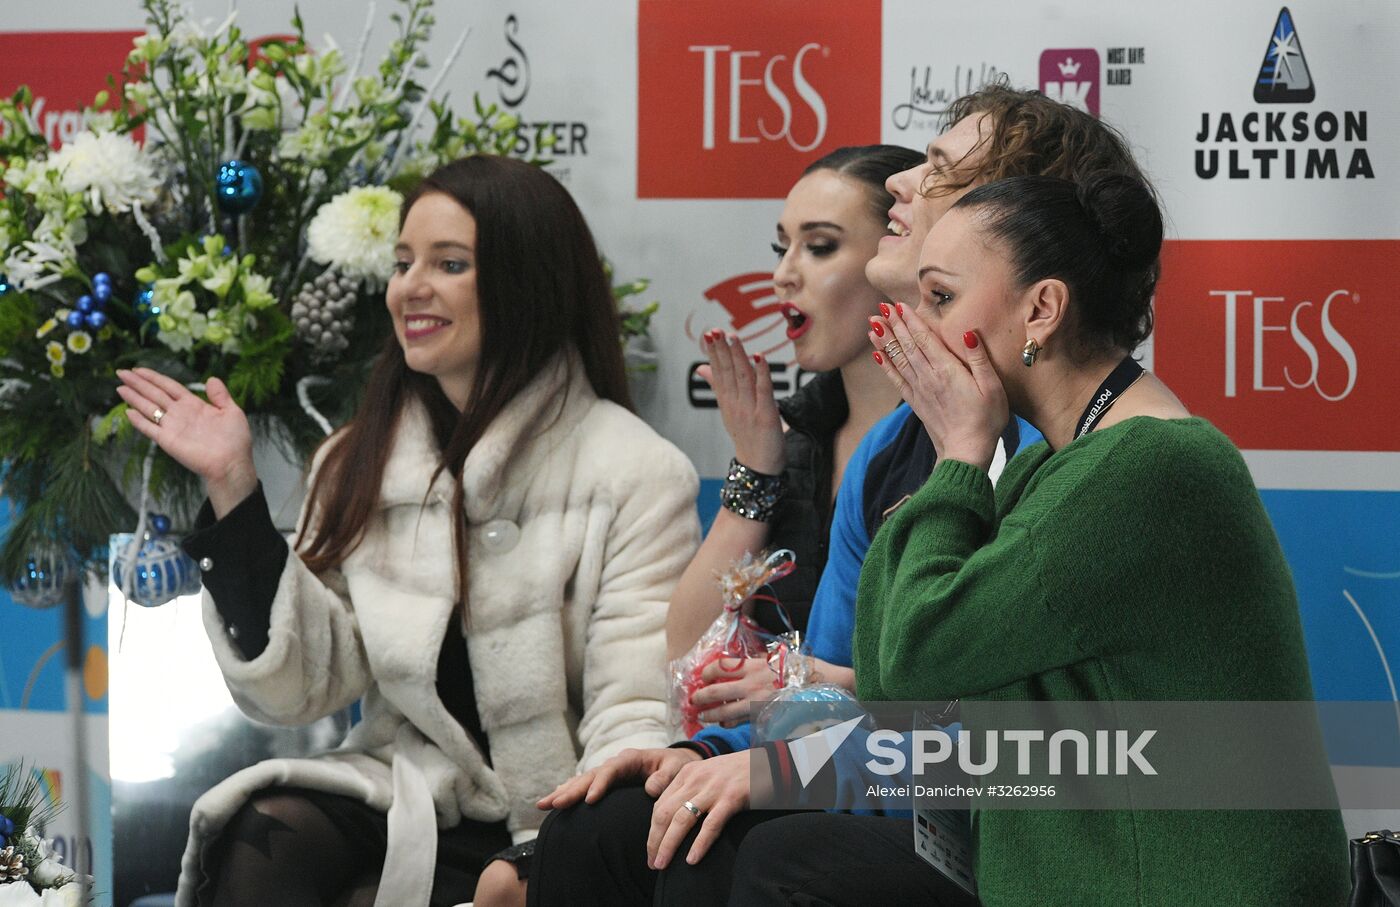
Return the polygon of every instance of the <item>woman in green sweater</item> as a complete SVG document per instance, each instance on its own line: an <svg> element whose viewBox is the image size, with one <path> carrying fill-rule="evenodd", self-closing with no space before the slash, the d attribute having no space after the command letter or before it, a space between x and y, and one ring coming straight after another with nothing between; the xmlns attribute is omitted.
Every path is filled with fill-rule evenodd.
<svg viewBox="0 0 1400 907"><path fill-rule="evenodd" d="M1244 462L1230 441L1206 421L1192 417L1164 384L1135 364L1130 354L1150 333L1163 220L1149 188L1128 176L1098 175L1078 183L1047 177L1014 178L980 187L966 196L933 227L920 256L921 303L899 308L869 335L882 366L924 424L938 452L938 464L924 487L892 514L873 541L861 573L854 650L858 694L862 700L1310 700L1313 696L1290 572ZM1345 904L1348 886L1343 828L1337 810L973 810L977 894L984 905L1241 905L1317 907ZM909 820L812 814L770 820L744 840L732 903L764 903L764 892L820 889L853 847L878 835L879 823L901 823L906 837ZM987 470L1010 411L1030 421L1047 439L1016 456L994 490ZM1315 724L1297 728L1299 751L1321 753ZM930 868L903 862L911 895Z"/></svg>

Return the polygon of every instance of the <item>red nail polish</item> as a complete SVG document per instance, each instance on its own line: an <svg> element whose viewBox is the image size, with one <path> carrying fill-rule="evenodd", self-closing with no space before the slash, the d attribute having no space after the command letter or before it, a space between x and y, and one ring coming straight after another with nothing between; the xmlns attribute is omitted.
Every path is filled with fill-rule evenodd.
<svg viewBox="0 0 1400 907"><path fill-rule="evenodd" d="M891 312L890 306L883 302L878 305L883 316L887 318L890 316Z"/></svg>
<svg viewBox="0 0 1400 907"><path fill-rule="evenodd" d="M973 331L968 331L964 333L963 338L965 344L968 349L976 349L978 345L978 339L976 333Z"/></svg>
<svg viewBox="0 0 1400 907"><path fill-rule="evenodd" d="M761 364L762 360L760 355L756 354L752 357L755 365Z"/></svg>
<svg viewBox="0 0 1400 907"><path fill-rule="evenodd" d="M874 351L873 353L874 361L878 364L883 364L883 357L879 351Z"/></svg>
<svg viewBox="0 0 1400 907"><path fill-rule="evenodd" d="M904 317L904 312L903 308L902 303L896 303L895 309L902 319L903 315Z"/></svg>
<svg viewBox="0 0 1400 907"><path fill-rule="evenodd" d="M878 338L884 336L884 330L880 322L872 318L870 321L871 330L875 333Z"/></svg>

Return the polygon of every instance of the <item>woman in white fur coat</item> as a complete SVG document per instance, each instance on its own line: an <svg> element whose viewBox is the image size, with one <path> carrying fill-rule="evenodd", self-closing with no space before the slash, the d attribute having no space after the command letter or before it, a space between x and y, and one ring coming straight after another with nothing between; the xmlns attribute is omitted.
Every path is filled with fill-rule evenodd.
<svg viewBox="0 0 1400 907"><path fill-rule="evenodd" d="M274 530L253 466L248 421L218 378L207 381L207 402L165 376L145 369L118 372L132 425L204 480L209 499L185 545L205 574L205 621L226 680L239 706L259 721L304 724L360 701L364 718L337 750L316 758L271 760L241 771L206 793L193 808L178 904L371 904L407 907L468 901L487 861L502 856L525 878L528 846L542 817L534 802L564 780L627 748L668 744L663 631L667 600L698 543L695 473L687 458L630 412L614 305L588 228L568 193L548 173L512 160L478 155L436 170L406 201L386 297L393 330L354 419L318 450L298 536L290 548Z"/></svg>

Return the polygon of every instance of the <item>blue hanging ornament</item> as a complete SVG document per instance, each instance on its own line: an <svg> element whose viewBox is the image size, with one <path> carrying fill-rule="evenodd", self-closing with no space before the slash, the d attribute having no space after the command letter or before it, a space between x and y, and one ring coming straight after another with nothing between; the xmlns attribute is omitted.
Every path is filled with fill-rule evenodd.
<svg viewBox="0 0 1400 907"><path fill-rule="evenodd" d="M197 565L181 548L177 540L157 533L148 533L136 553L133 565L131 561L132 534L126 533L112 536L113 554L111 574L113 583L121 590L127 591L128 568L132 570L130 593L131 600L144 607L157 607L173 600L178 596L196 594L201 588L200 575Z"/></svg>
<svg viewBox="0 0 1400 907"><path fill-rule="evenodd" d="M95 284L93 288L92 294L96 307L100 308L111 299L112 292L110 284Z"/></svg>
<svg viewBox="0 0 1400 907"><path fill-rule="evenodd" d="M7 294L13 287L6 275L0 273L0 296Z"/></svg>
<svg viewBox="0 0 1400 907"><path fill-rule="evenodd" d="M152 310L153 288L148 285L140 290L137 294L134 303L134 307L139 319L143 322L147 319L159 314L158 310L153 312Z"/></svg>
<svg viewBox="0 0 1400 907"><path fill-rule="evenodd" d="M86 314L93 311L95 307L95 300L91 295L85 294L80 296L76 303L76 310L82 313Z"/></svg>
<svg viewBox="0 0 1400 907"><path fill-rule="evenodd" d="M76 330L82 330L86 325L86 313L78 309L75 309L70 311L65 320L66 325L71 329Z"/></svg>
<svg viewBox="0 0 1400 907"><path fill-rule="evenodd" d="M94 287L105 285L110 288L111 279L109 274L105 272L99 272L94 274L92 280Z"/></svg>
<svg viewBox="0 0 1400 907"><path fill-rule="evenodd" d="M168 515L154 513L150 515L150 525L154 533L158 535L165 535L169 533L172 527L172 522Z"/></svg>
<svg viewBox="0 0 1400 907"><path fill-rule="evenodd" d="M88 313L85 320L86 326L91 330L99 330L108 323L108 317L106 313L100 310Z"/></svg>
<svg viewBox="0 0 1400 907"><path fill-rule="evenodd" d="M216 179L216 193L219 206L225 213L236 215L245 213L252 209L260 200L263 189L262 177L256 167L238 160L230 160L220 165Z"/></svg>
<svg viewBox="0 0 1400 907"><path fill-rule="evenodd" d="M63 555L50 552L31 554L17 577L12 580L9 587L12 600L19 604L38 609L46 609L62 603L65 598L65 586L71 566Z"/></svg>
<svg viewBox="0 0 1400 907"><path fill-rule="evenodd" d="M154 334L158 332L159 328L156 320L161 312L160 307L152 304L153 296L153 287L148 284L138 291L133 306L138 319L138 323L142 331Z"/></svg>

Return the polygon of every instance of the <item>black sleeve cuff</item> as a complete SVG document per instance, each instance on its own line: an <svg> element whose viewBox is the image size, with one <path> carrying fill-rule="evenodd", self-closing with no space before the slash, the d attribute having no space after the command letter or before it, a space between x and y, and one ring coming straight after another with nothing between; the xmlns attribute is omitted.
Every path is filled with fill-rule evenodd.
<svg viewBox="0 0 1400 907"><path fill-rule="evenodd" d="M260 482L257 489L217 522L207 499L195 519L194 530L182 541L182 547L200 566L204 586L209 591L234 643L247 660L254 659L267 648L272 604L289 554L288 544L272 523L263 488Z"/></svg>
<svg viewBox="0 0 1400 907"><path fill-rule="evenodd" d="M717 755L715 749L702 742L694 740L684 740L670 744L668 748L688 749L700 755L702 759L707 759Z"/></svg>
<svg viewBox="0 0 1400 907"><path fill-rule="evenodd" d="M769 806L786 809L799 808L810 802L835 803L845 809L857 808L858 804L838 804L838 784L836 759L829 759L806 784L802 784L797 774L787 739L763 743L760 747L768 753L774 802Z"/></svg>

